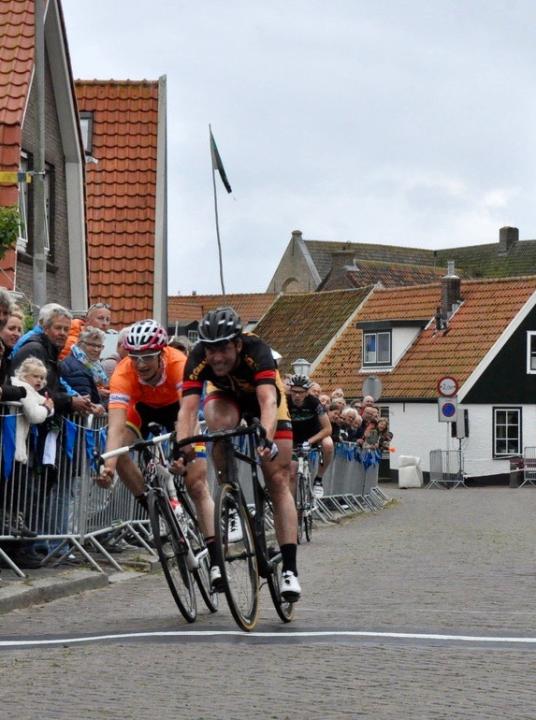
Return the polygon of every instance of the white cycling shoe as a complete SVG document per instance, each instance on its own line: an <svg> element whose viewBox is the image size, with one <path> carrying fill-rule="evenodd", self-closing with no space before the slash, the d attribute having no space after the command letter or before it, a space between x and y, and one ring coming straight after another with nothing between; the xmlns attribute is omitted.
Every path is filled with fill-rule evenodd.
<svg viewBox="0 0 536 720"><path fill-rule="evenodd" d="M291 571L284 571L282 574L281 595L285 601L292 603L296 602L300 599L301 593L301 588L297 576Z"/></svg>

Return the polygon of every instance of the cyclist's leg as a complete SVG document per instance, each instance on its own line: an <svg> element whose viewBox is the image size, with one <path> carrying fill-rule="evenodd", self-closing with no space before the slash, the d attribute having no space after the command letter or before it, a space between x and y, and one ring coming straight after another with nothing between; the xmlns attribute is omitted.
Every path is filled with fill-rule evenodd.
<svg viewBox="0 0 536 720"><path fill-rule="evenodd" d="M230 397L217 391L213 391L209 389L205 399L204 410L205 422L209 430L232 429L239 423L240 416L238 408ZM203 506L203 510L197 512L203 512L203 518L206 523L205 527L200 523L209 551L211 563L211 579L214 589L219 591L223 589L220 569L217 562L215 539L214 514L214 504L209 494L209 502L204 495L204 490L199 479L197 484ZM225 467L221 444L214 442L212 450L212 458L217 472L222 472ZM211 520L208 519L208 506L210 501L212 511ZM205 485L208 493L208 484Z"/></svg>
<svg viewBox="0 0 536 720"><path fill-rule="evenodd" d="M263 474L272 500L274 511L274 523L278 542L280 546L282 558L282 585L281 594L287 601L294 602L300 598L301 590L297 577L297 514L296 505L290 487L290 468L292 449L292 440L285 438L277 438L277 432L275 440L279 450L278 455L271 461L262 461Z"/></svg>
<svg viewBox="0 0 536 720"><path fill-rule="evenodd" d="M319 465L317 472L317 477L322 479L333 458L334 449L334 445L333 440L331 436L327 436L321 440L321 444L323 457L323 463Z"/></svg>
<svg viewBox="0 0 536 720"><path fill-rule="evenodd" d="M279 452L274 460L267 460L262 462L262 470L274 507L274 519L277 539L280 545L288 543L296 543L297 523L296 509L293 496L290 487L290 470L292 447L292 441L287 439L275 439Z"/></svg>
<svg viewBox="0 0 536 720"><path fill-rule="evenodd" d="M205 538L214 536L214 502L209 489L207 471L207 462L206 457L201 457L196 449L196 458L188 464L185 479L185 484L188 492L195 506L198 522L202 533Z"/></svg>
<svg viewBox="0 0 536 720"><path fill-rule="evenodd" d="M298 498L297 497L297 474L298 464L297 460L293 459L292 458L290 468L290 487L291 493L294 499Z"/></svg>
<svg viewBox="0 0 536 720"><path fill-rule="evenodd" d="M205 421L209 430L213 431L231 429L235 428L240 422L240 413L239 408L233 397L223 392L209 390L205 399L204 409ZM222 447L220 443L213 443L212 456L217 471L222 471L224 467L223 460Z"/></svg>

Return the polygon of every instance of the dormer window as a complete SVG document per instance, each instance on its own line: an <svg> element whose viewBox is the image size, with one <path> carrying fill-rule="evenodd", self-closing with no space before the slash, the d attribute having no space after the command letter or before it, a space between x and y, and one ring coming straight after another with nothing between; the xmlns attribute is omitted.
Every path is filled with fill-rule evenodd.
<svg viewBox="0 0 536 720"><path fill-rule="evenodd" d="M377 332L364 332L363 337L363 366L391 365L391 331L379 331Z"/></svg>
<svg viewBox="0 0 536 720"><path fill-rule="evenodd" d="M93 120L93 112L80 112L80 125L84 150L87 155L91 155L92 150Z"/></svg>

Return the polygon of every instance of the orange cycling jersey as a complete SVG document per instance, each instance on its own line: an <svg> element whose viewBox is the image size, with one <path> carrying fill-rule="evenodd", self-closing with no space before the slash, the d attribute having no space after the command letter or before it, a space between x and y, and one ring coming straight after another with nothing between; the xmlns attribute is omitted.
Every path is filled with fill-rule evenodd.
<svg viewBox="0 0 536 720"><path fill-rule="evenodd" d="M166 346L162 352L163 371L161 380L154 386L142 382L137 373L133 362L128 356L120 361L116 367L110 380L110 389L109 408L127 408L141 402L152 407L161 407L180 401L186 356L180 351Z"/></svg>

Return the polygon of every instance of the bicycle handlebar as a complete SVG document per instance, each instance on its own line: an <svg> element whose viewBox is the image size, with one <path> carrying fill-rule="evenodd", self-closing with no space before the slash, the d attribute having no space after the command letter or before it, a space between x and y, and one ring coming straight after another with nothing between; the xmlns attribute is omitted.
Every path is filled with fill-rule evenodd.
<svg viewBox="0 0 536 720"><path fill-rule="evenodd" d="M266 431L255 418L252 423L245 427L237 427L227 430L214 431L185 438L175 442L175 447L178 448L188 445L203 442L210 442L228 438L255 434L261 440L266 439ZM131 451L141 450L175 438L177 433L171 432L150 439L137 441L129 446L124 446L101 454L99 460L104 461L127 453Z"/></svg>

